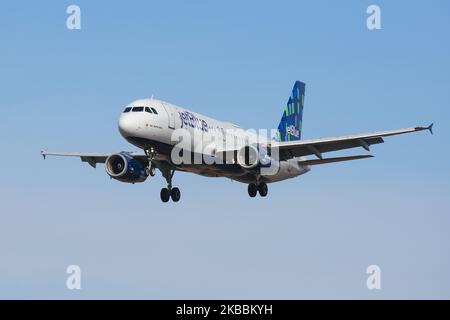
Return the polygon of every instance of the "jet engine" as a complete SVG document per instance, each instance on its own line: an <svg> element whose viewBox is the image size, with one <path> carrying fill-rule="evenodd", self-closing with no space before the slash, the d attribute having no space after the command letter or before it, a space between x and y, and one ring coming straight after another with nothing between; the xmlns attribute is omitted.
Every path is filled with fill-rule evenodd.
<svg viewBox="0 0 450 320"><path fill-rule="evenodd" d="M122 182L131 183L143 182L147 179L149 171L140 161L134 158L125 152L120 152L122 153L113 154L108 157L105 162L106 171L110 177Z"/></svg>
<svg viewBox="0 0 450 320"><path fill-rule="evenodd" d="M273 159L267 150L261 146L255 145L246 145L240 149L237 153L237 161L240 166L247 170L266 168L274 169L274 174L278 171L279 167L279 160Z"/></svg>

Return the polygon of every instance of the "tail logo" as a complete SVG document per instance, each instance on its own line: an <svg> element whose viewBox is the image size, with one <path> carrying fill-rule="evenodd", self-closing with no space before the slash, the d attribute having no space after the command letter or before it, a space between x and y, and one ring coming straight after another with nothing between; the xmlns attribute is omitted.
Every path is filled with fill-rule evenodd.
<svg viewBox="0 0 450 320"><path fill-rule="evenodd" d="M299 130L293 125L289 125L291 126L286 126L286 133L289 135L294 136L298 138L300 137L300 130Z"/></svg>

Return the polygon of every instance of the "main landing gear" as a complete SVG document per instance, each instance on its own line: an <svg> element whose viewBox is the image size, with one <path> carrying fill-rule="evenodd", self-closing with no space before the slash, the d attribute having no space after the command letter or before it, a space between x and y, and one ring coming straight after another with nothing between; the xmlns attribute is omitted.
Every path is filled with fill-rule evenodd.
<svg viewBox="0 0 450 320"><path fill-rule="evenodd" d="M180 188L175 187L173 188L162 188L160 194L161 200L164 202L168 202L171 197L172 201L177 202L179 201L181 197L181 193L179 189Z"/></svg>
<svg viewBox="0 0 450 320"><path fill-rule="evenodd" d="M176 171L167 166L157 165L167 182L167 187L161 189L160 194L161 201L167 203L171 198L173 202L178 202L181 197L181 193L178 187L172 187L172 179L175 172ZM148 158L148 166L146 169L146 175L154 176L156 172L156 167L153 160L157 153L157 151L153 148L144 150Z"/></svg>
<svg viewBox="0 0 450 320"><path fill-rule="evenodd" d="M261 182L258 184L252 183L248 185L248 193L251 198L255 197L259 191L260 196L262 197L266 197L268 193L268 187L266 183L265 182Z"/></svg>
<svg viewBox="0 0 450 320"><path fill-rule="evenodd" d="M162 202L168 202L171 198L173 202L177 202L179 201L181 197L181 193L178 187L172 187L172 179L175 172L175 170L169 170L171 171L164 174L164 175L168 184L167 188L162 188L160 194L160 195Z"/></svg>

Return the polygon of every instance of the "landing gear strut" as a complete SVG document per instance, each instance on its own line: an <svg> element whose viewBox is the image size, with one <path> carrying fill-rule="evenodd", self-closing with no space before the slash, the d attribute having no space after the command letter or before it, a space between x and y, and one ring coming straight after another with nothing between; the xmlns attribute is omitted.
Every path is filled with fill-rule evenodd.
<svg viewBox="0 0 450 320"><path fill-rule="evenodd" d="M160 195L162 202L168 202L170 198L173 202L177 202L179 201L181 197L181 193L178 187L172 187L172 179L175 172L175 170L171 170L167 172L163 174L166 179L168 185L167 188L162 188L160 194Z"/></svg>
<svg viewBox="0 0 450 320"><path fill-rule="evenodd" d="M258 184L252 183L248 185L248 193L251 198L255 197L259 191L260 196L262 197L266 197L268 193L268 188L266 183L265 182L261 182Z"/></svg>

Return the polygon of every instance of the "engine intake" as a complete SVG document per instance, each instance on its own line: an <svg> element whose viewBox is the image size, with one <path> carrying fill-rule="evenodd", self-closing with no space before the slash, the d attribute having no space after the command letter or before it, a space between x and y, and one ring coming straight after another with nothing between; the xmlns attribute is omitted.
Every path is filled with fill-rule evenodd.
<svg viewBox="0 0 450 320"><path fill-rule="evenodd" d="M143 182L147 179L148 175L148 170L143 166L141 162L124 152L120 152L122 153L113 154L109 156L106 160L105 164L105 168L108 175L113 178L122 182L132 183Z"/></svg>
<svg viewBox="0 0 450 320"><path fill-rule="evenodd" d="M265 148L255 145L248 145L243 147L238 151L237 156L237 161L243 168L248 170L261 168L262 167L267 168L273 165L277 165L276 170L278 169L278 161L272 159L270 155Z"/></svg>

